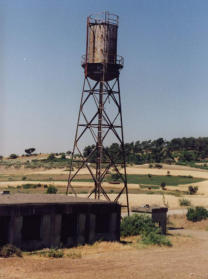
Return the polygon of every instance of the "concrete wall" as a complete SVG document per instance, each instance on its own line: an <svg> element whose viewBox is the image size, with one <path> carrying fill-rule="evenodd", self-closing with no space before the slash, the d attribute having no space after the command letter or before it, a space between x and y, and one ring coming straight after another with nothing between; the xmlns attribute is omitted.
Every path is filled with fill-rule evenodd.
<svg viewBox="0 0 208 279"><path fill-rule="evenodd" d="M11 243L20 248L26 250L40 249L46 247L54 247L54 248L62 246L70 247L87 243L92 243L98 240L105 240L114 241L120 239L120 205L111 203L113 204L98 204L94 205L84 204L79 205L73 204L55 205L20 205L0 206L0 216L8 216L7 221L8 219L8 239L3 241L6 242ZM107 225L105 227L102 232L102 221Z"/></svg>

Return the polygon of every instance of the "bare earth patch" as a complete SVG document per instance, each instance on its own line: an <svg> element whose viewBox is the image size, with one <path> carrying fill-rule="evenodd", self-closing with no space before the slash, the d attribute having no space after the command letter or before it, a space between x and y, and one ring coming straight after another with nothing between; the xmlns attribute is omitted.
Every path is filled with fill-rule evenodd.
<svg viewBox="0 0 208 279"><path fill-rule="evenodd" d="M21 258L0 259L0 278L11 279L59 279L79 279L84 278L89 279L93 278L98 279L102 279L106 278L113 279L127 278L140 279L174 279L178 278L183 279L193 279L208 278L208 268L207 264L208 250L208 232L204 231L199 231L183 230L170 237L174 247L159 247L153 246L145 248L143 247L134 247L117 243L98 243L92 246L77 247L73 249L82 251L82 258L78 259L65 258L56 259L46 258L38 256L25 256ZM129 241L134 240L130 238Z"/></svg>

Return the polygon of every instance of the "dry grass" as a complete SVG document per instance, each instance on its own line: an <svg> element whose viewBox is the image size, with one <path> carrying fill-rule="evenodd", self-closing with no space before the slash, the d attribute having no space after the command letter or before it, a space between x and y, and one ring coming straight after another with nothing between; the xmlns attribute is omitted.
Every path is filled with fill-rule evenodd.
<svg viewBox="0 0 208 279"><path fill-rule="evenodd" d="M192 222L187 220L185 215L171 215L173 216L169 216L170 227L171 226L172 228L172 226L176 228L182 228L192 230L203 230L203 231L207 230L208 226L208 219L200 221L201 222Z"/></svg>

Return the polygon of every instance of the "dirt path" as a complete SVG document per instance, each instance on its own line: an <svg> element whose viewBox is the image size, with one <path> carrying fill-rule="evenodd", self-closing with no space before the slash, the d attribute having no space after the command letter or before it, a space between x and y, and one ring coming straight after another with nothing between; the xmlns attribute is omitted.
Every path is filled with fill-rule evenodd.
<svg viewBox="0 0 208 279"><path fill-rule="evenodd" d="M22 258L0 259L0 278L9 279L57 279L79 279L83 278L90 279L104 279L108 278L119 279L123 278L142 279L200 279L208 279L208 267L207 263L208 255L208 232L204 231L181 230L179 234L190 235L188 241L170 248L156 247L115 251L87 255L80 259L73 260L68 258L58 259L52 259L28 257ZM175 234L179 233L177 230Z"/></svg>

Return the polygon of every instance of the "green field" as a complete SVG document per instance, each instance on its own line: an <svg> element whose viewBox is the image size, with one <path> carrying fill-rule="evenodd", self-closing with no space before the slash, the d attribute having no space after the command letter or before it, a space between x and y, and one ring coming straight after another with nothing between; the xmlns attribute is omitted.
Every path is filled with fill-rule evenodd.
<svg viewBox="0 0 208 279"><path fill-rule="evenodd" d="M128 183L136 184L155 185L159 185L163 182L165 182L167 186L176 186L180 184L184 184L195 183L202 181L204 181L204 179L200 178L194 178L190 176L165 176L153 175L150 177L147 175L137 175L131 174L133 175L128 175Z"/></svg>
<svg viewBox="0 0 208 279"><path fill-rule="evenodd" d="M196 183L205 180L201 178L194 178L190 176L172 176L168 175L164 176L154 175L149 176L147 175L141 175L131 174L127 176L128 182L128 183L132 184L155 185L155 186L159 185L163 182L165 182L167 186L176 186L180 184L185 184ZM0 175L0 181L43 181L47 182L56 181L67 181L68 177L68 174L63 174L65 175L59 174L54 175L42 174L32 174L24 176L16 175ZM89 175L78 175L74 181L87 182L92 182L92 180ZM106 176L106 181L111 181L111 180L110 176Z"/></svg>

